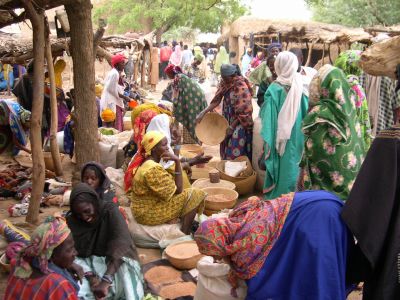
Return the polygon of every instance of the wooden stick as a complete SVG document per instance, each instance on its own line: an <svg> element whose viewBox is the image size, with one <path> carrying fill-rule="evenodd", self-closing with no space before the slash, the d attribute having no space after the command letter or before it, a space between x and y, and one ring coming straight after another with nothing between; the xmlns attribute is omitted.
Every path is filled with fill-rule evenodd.
<svg viewBox="0 0 400 300"><path fill-rule="evenodd" d="M57 176L62 176L63 174L58 144L57 141L58 119L58 107L56 91L55 79L55 75L52 55L51 50L51 46L49 36L48 34L46 37L45 53L46 55L47 66L50 83L50 97L51 117L50 138L50 149L55 170L54 170ZM46 17L46 22L47 32L50 32L49 26Z"/></svg>
<svg viewBox="0 0 400 300"><path fill-rule="evenodd" d="M311 44L309 49L308 50L308 55L307 60L305 65L307 68L310 64L312 55L313 48L315 43L314 40Z"/></svg>
<svg viewBox="0 0 400 300"><path fill-rule="evenodd" d="M26 220L28 223L37 224L39 221L39 213L40 203L44 187L45 177L45 167L42 146L42 138L41 134L42 128L42 120L44 92L43 83L44 85L44 52L43 50L45 46L44 28L44 12L42 11L36 12L31 0L22 0L23 5L28 14L32 25L33 33L34 72L33 77L33 88L32 111L30 133L30 138L32 153L32 161L33 165L32 172L32 191Z"/></svg>

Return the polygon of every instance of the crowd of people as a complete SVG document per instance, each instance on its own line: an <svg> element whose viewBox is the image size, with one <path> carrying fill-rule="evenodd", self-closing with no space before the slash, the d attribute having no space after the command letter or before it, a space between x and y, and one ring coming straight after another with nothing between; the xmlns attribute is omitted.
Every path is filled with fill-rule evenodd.
<svg viewBox="0 0 400 300"><path fill-rule="evenodd" d="M187 45L164 42L160 50L160 76L170 80L172 110L161 104L145 103L132 108L131 117L133 131L125 171L124 184L133 217L139 225L154 226L179 223L183 233L194 237L201 253L226 262L231 266L228 278L233 298L241 280L247 283L247 299L344 299L360 282L364 282L364 299L396 299L400 298L398 251L400 246L398 216L400 143L400 92L391 78L367 76L359 66L360 50L348 50L341 53L333 64L322 65L318 70L304 66L302 49L294 48L284 52L280 43L272 43L253 57L253 48L247 48L238 65L230 62L232 56L222 45L213 60L213 72L219 81L216 93L208 104L201 84L208 78L206 53L197 45L191 51ZM145 287L135 244L128 230L127 219L103 167L94 161L82 166L81 182L73 188L70 199L70 211L63 217L50 218L36 229L30 241L14 259L4 299L143 299ZM190 159L180 156L181 142L200 143L195 133L195 127L208 113L217 109L222 103L222 114L229 124L224 141L220 144L220 159L232 160L244 155L253 160L253 135L260 134L263 141L263 152L258 161L265 174L262 197L252 196L233 209L227 217L210 218L198 224L195 220L196 215L203 212L206 192L190 185L191 166L207 163L212 158L203 154ZM19 101L0 100L0 123L2 132L7 129L12 142L10 151L26 150L31 105L31 70L28 66L27 73L13 90ZM112 69L97 92L101 125L123 131L122 116L131 98L124 93L122 74L127 61L123 55L115 55L112 60ZM254 132L253 97L258 99L261 132ZM65 98L60 90L60 102L65 103Z"/></svg>

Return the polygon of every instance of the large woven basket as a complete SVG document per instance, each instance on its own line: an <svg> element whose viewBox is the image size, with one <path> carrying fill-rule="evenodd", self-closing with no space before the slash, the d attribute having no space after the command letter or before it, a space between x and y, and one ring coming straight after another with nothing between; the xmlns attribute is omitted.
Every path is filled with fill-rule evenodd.
<svg viewBox="0 0 400 300"><path fill-rule="evenodd" d="M195 130L196 135L201 142L208 145L218 145L224 140L226 135L226 131L229 126L228 121L224 117L217 113L212 112L205 115L200 123L196 125Z"/></svg>
<svg viewBox="0 0 400 300"><path fill-rule="evenodd" d="M217 163L216 168L220 173L220 178L224 180L227 180L231 182L235 182L240 181L252 175L254 171L251 163L247 156L241 156L233 160L235 162L239 162L246 161L247 167L239 176L235 177L230 176L225 173L225 165L226 161L224 160L221 161Z"/></svg>
<svg viewBox="0 0 400 300"><path fill-rule="evenodd" d="M220 180L218 183L214 183L210 182L210 179L206 178L200 178L193 182L192 187L198 188L201 189L212 187L213 188L218 187L222 188L226 188L230 189L235 190L236 187L235 184L229 181L224 180Z"/></svg>
<svg viewBox="0 0 400 300"><path fill-rule="evenodd" d="M237 191L239 195L247 195L251 193L253 193L254 189L257 179L257 175L255 171L252 172L254 173L250 176L239 180L234 182L234 183L236 187L236 191Z"/></svg>
<svg viewBox="0 0 400 300"><path fill-rule="evenodd" d="M230 208L234 207L238 198L239 194L235 191L231 189L216 187L211 187L209 188L204 188L203 191L207 193L207 196L205 200L205 209L208 210L219 211L226 208ZM223 194L227 199L227 201L212 201L210 197L211 196L216 195L220 195Z"/></svg>
<svg viewBox="0 0 400 300"><path fill-rule="evenodd" d="M169 245L165 250L165 254L170 263L177 269L191 269L196 268L198 262L203 256L199 251L197 245L195 241L184 241L186 242L177 243Z"/></svg>

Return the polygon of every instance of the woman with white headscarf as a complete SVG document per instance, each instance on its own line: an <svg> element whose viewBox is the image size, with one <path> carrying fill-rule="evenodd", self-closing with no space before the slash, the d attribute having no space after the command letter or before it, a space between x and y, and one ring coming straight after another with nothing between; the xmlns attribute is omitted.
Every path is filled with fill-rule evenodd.
<svg viewBox="0 0 400 300"><path fill-rule="evenodd" d="M301 130L302 119L306 116L308 108L308 97L303 94L303 85L301 75L297 73L298 67L298 61L296 56L292 52L285 51L278 54L274 65L276 73L278 77L269 87L264 97L265 100L260 111L260 117L262 121L261 135L264 141L264 147L266 171L266 175L263 190L266 199L273 199L281 195L295 190L297 178L299 173L299 164L302 155L304 144L304 136Z"/></svg>

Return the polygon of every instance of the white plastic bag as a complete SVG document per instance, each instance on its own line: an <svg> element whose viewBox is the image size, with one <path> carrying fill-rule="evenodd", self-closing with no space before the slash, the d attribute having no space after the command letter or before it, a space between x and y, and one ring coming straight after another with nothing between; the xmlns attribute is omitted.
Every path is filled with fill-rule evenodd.
<svg viewBox="0 0 400 300"><path fill-rule="evenodd" d="M108 144L101 141L99 142L100 156L100 160L101 164L105 167L111 167L116 168L116 162L117 156L118 146L114 144Z"/></svg>
<svg viewBox="0 0 400 300"><path fill-rule="evenodd" d="M197 280L197 286L194 298L194 300L240 300L245 299L247 292L247 287L244 281L239 280L239 286L236 290L238 297L233 297L231 294L232 287L227 278L230 270L230 265L223 263L214 263L214 259L208 255L199 260L197 267L199 274Z"/></svg>
<svg viewBox="0 0 400 300"><path fill-rule="evenodd" d="M246 170L247 166L247 165L246 161L238 162L226 161L225 164L225 173L230 176L233 177L237 177L242 171Z"/></svg>

